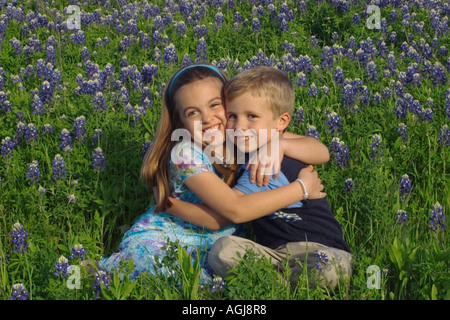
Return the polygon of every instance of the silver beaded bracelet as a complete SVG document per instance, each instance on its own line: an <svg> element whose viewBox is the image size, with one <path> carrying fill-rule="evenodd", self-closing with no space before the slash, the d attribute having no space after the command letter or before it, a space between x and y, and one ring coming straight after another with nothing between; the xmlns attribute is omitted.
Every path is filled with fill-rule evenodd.
<svg viewBox="0 0 450 320"><path fill-rule="evenodd" d="M308 193L306 189L306 187L302 180L298 179L295 180L298 181L301 185L303 189L304 193L304 200L307 200L308 198Z"/></svg>

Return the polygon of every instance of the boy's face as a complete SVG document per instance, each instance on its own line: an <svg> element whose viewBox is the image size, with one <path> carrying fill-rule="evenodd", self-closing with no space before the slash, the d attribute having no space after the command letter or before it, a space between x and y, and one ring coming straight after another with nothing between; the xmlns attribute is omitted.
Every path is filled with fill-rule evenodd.
<svg viewBox="0 0 450 320"><path fill-rule="evenodd" d="M231 100L226 102L227 129L234 129L232 130L227 130L228 135L238 147L240 151L248 153L255 151L278 135L278 131L286 129L287 124L285 114L275 118L271 109L265 96L254 96L251 92L247 92Z"/></svg>

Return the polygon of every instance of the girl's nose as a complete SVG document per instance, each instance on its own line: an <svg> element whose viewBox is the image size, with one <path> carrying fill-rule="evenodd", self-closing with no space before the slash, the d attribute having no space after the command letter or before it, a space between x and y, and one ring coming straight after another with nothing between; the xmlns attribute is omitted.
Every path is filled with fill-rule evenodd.
<svg viewBox="0 0 450 320"><path fill-rule="evenodd" d="M209 110L207 111L205 111L202 115L202 119L203 123L208 123L212 121L214 117L214 113Z"/></svg>

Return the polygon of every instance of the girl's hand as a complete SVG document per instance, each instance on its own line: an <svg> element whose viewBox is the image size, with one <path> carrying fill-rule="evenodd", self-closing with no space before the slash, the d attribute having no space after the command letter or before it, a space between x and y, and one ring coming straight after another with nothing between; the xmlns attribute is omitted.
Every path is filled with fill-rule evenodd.
<svg viewBox="0 0 450 320"><path fill-rule="evenodd" d="M250 182L252 183L256 182L258 186L268 186L271 176L276 180L280 174L281 164L284 154L283 150L275 144L273 144L273 148L278 148L278 152L272 152L272 141L259 148L258 151L253 153L250 158L246 169L250 169Z"/></svg>
<svg viewBox="0 0 450 320"><path fill-rule="evenodd" d="M317 171L316 172L311 164L309 166L301 170L298 175L298 179L302 180L306 188L306 192L308 192L308 199L320 199L325 197L326 193L322 192L324 188L322 184L320 179L319 179Z"/></svg>

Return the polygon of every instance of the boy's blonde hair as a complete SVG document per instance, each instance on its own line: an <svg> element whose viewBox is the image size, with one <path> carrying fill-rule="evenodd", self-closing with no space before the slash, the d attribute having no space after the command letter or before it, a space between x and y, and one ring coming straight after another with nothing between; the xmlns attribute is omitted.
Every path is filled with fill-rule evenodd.
<svg viewBox="0 0 450 320"><path fill-rule="evenodd" d="M266 98L274 118L279 116L286 112L290 115L294 112L295 104L295 96L293 84L285 73L278 69L264 66L257 66L246 70L238 74L228 81L224 88L225 99L229 102L247 92L251 92L254 95L260 97L262 96Z"/></svg>

